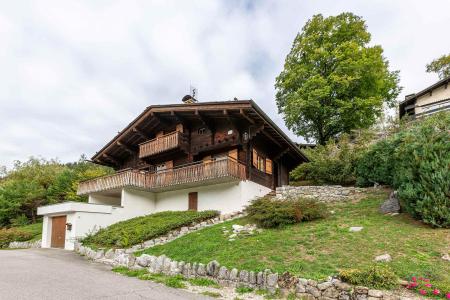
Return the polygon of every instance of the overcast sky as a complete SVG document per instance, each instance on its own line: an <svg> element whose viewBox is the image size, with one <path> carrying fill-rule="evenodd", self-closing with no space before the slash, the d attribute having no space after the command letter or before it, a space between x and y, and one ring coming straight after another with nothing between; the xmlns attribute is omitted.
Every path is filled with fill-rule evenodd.
<svg viewBox="0 0 450 300"><path fill-rule="evenodd" d="M437 75L425 73L425 64L435 58L450 52L449 24L450 1L380 1L311 1L102 1L19 1L0 1L0 165L11 166L14 160L24 160L33 155L48 158L58 158L63 162L76 160L83 152L90 157L123 128L147 106L152 104L177 103L188 92L191 84L198 88L200 101L239 99L253 99L284 129L282 117L278 115L274 99L274 80L281 70L294 38L309 18L315 14L334 15L347 11L363 16L372 35L372 44L381 44L393 70L400 70L401 84L404 88L399 100L406 94L417 91L438 80ZM295 141L302 140L290 134Z"/></svg>

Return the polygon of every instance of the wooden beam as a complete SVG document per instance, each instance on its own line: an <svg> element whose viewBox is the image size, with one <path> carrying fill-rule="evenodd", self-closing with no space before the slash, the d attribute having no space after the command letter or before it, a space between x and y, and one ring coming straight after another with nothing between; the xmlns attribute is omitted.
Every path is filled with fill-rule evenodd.
<svg viewBox="0 0 450 300"><path fill-rule="evenodd" d="M135 152L132 147L119 141L117 141L116 144L130 154L134 154Z"/></svg>
<svg viewBox="0 0 450 300"><path fill-rule="evenodd" d="M262 134L266 136L268 138L274 143L281 148L282 148L281 144L277 141L269 134L263 130L262 129Z"/></svg>
<svg viewBox="0 0 450 300"><path fill-rule="evenodd" d="M255 124L255 121L246 114L243 109L240 109L240 113L249 123L254 124Z"/></svg>
<svg viewBox="0 0 450 300"><path fill-rule="evenodd" d="M188 122L187 121L184 117L181 116L176 112L172 110L171 112L171 116L173 116L176 120L177 123L181 123L182 124L184 128L189 128L190 123Z"/></svg>
<svg viewBox="0 0 450 300"><path fill-rule="evenodd" d="M150 137L142 131L136 127L134 127L133 129L132 127L132 132L136 133L137 134L141 137L146 140L150 139Z"/></svg>
<svg viewBox="0 0 450 300"><path fill-rule="evenodd" d="M276 156L274 157L274 161L277 161L288 152L289 152L290 149L288 148L284 150Z"/></svg>
<svg viewBox="0 0 450 300"><path fill-rule="evenodd" d="M120 162L115 158L105 153L104 152L102 156L106 159L114 163L115 165L120 166Z"/></svg>
<svg viewBox="0 0 450 300"><path fill-rule="evenodd" d="M195 115L199 118L203 125L209 129L209 130L213 132L215 131L215 127L212 121L207 118L203 115L197 110L195 111Z"/></svg>

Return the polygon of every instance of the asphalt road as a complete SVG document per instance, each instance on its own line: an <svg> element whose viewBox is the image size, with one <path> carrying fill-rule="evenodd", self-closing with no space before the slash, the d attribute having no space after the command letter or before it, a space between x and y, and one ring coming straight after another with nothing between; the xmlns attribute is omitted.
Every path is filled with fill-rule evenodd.
<svg viewBox="0 0 450 300"><path fill-rule="evenodd" d="M156 299L161 300L168 299L172 300L183 299L212 299L182 290L174 289L149 281L144 281L123 276L110 271L110 267L105 265L88 261L70 251L51 249L26 249L22 250L0 250L0 300L13 299Z"/></svg>

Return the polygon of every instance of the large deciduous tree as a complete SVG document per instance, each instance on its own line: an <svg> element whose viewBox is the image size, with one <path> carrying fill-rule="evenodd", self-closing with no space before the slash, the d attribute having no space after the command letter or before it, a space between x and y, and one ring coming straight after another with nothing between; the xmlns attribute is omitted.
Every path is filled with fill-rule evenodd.
<svg viewBox="0 0 450 300"><path fill-rule="evenodd" d="M430 63L426 65L426 71L428 72L432 72L437 73L440 79L443 79L449 76L450 76L450 54L446 55L444 55L434 60Z"/></svg>
<svg viewBox="0 0 450 300"><path fill-rule="evenodd" d="M291 51L286 58L284 69L276 79L276 99L279 111L283 114L287 127L308 140L314 139L318 143L323 145L331 138L336 138L343 133L349 133L354 129L371 127L382 113L384 103L391 107L395 105L395 99L400 92L398 71L389 71L389 63L383 56L383 49L379 45L369 46L371 37L363 19L351 13L342 14L325 18L320 14L312 17L295 38Z"/></svg>

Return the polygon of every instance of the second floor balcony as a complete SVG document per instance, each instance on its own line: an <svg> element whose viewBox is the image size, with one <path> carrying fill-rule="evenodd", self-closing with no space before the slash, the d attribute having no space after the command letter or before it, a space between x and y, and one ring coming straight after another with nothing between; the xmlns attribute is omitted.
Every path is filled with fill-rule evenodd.
<svg viewBox="0 0 450 300"><path fill-rule="evenodd" d="M167 151L180 147L182 142L182 133L178 131L175 131L145 142L139 145L139 158L143 158L158 154Z"/></svg>
<svg viewBox="0 0 450 300"><path fill-rule="evenodd" d="M127 187L132 187L152 192L156 192L180 189L199 185L219 183L246 179L246 166L232 158L224 159L205 163L199 162L189 165L153 173L136 170L128 170L111 175L92 179L84 182L80 182L77 193L78 195L82 195Z"/></svg>

